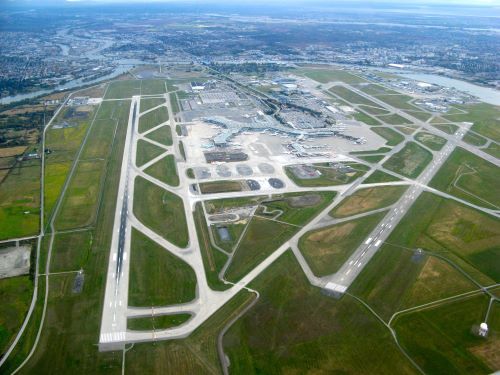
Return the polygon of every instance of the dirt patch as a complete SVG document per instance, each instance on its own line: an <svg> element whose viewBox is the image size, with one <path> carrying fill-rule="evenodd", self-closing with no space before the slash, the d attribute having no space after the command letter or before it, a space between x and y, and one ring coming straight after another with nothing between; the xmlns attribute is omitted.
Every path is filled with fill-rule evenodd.
<svg viewBox="0 0 500 375"><path fill-rule="evenodd" d="M10 157L14 156L21 155L23 154L27 147L28 146L15 146L17 147L0 148L0 157Z"/></svg>
<svg viewBox="0 0 500 375"><path fill-rule="evenodd" d="M320 195L316 194L307 194L309 195L304 195L300 196L292 197L287 198L286 200L289 205L294 208L306 207L315 206L322 202L322 198Z"/></svg>
<svg viewBox="0 0 500 375"><path fill-rule="evenodd" d="M29 273L30 265L30 260L31 246L20 246L18 247L14 246L0 250L0 278L12 277Z"/></svg>
<svg viewBox="0 0 500 375"><path fill-rule="evenodd" d="M500 338L496 337L488 338L483 344L469 348L469 351L474 355L483 361L492 369L500 369Z"/></svg>

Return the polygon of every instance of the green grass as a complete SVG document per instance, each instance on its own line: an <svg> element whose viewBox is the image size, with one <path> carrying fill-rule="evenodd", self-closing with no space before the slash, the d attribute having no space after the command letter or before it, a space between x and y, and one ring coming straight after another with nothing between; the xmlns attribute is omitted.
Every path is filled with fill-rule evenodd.
<svg viewBox="0 0 500 375"><path fill-rule="evenodd" d="M166 152L166 150L156 145L144 140L139 139L137 143L136 164L139 168L140 167L157 157Z"/></svg>
<svg viewBox="0 0 500 375"><path fill-rule="evenodd" d="M347 174L324 165L315 164L314 167L322 173L319 177L310 179L301 179L296 176L289 167L285 167L285 171L288 177L297 185L303 187L307 187L330 186L346 184L350 183L359 177L365 174L369 167L363 164L355 163L342 163L345 165L350 166L356 170L352 173Z"/></svg>
<svg viewBox="0 0 500 375"><path fill-rule="evenodd" d="M66 162L57 162L59 163L52 162L45 164L44 197L44 212L46 223L50 216L66 179L69 171L71 167L71 162L70 161Z"/></svg>
<svg viewBox="0 0 500 375"><path fill-rule="evenodd" d="M244 236L235 252L231 263L224 276L228 281L236 282L253 269L275 250L276 250L296 232L298 228L278 222L257 217L253 217Z"/></svg>
<svg viewBox="0 0 500 375"><path fill-rule="evenodd" d="M186 263L134 228L132 232L130 263L130 270L129 293L128 302L130 306L163 306L181 303L186 303L192 301L196 296L196 277L192 268Z"/></svg>
<svg viewBox="0 0 500 375"><path fill-rule="evenodd" d="M369 84L367 85L360 85L359 84L358 89L370 95L374 96L388 94L398 94L396 91L389 89L386 88L377 84Z"/></svg>
<svg viewBox="0 0 500 375"><path fill-rule="evenodd" d="M465 114L456 114L443 116L448 120L454 122L472 122L473 124L471 129L482 136L490 138L500 143L500 120L499 115L500 107L485 103L481 103L477 104L473 104L460 106L458 107L469 112Z"/></svg>
<svg viewBox="0 0 500 375"><path fill-rule="evenodd" d="M183 202L178 196L163 189L138 176L135 181L134 200L134 213L140 221L167 240L180 247L186 247L189 240Z"/></svg>
<svg viewBox="0 0 500 375"><path fill-rule="evenodd" d="M380 106L368 99L345 87L341 86L335 86L329 89L330 92L339 96L346 101L350 103L367 105L373 107L380 108Z"/></svg>
<svg viewBox="0 0 500 375"><path fill-rule="evenodd" d="M415 135L415 139L422 144L426 146L432 150L437 151L441 150L443 148L447 141L443 138L434 134L426 132L419 132Z"/></svg>
<svg viewBox="0 0 500 375"><path fill-rule="evenodd" d="M393 107L398 109L419 111L419 108L412 105L412 104L408 103L408 101L412 100L412 97L405 95L400 94L402 95L380 95L376 98L388 104Z"/></svg>
<svg viewBox="0 0 500 375"><path fill-rule="evenodd" d="M118 128L117 140L114 144L109 160L108 171L105 175L103 197L96 224L93 230L94 238L90 257L85 269L85 283L81 294L72 293L74 274L50 275L50 287L45 324L36 350L33 356L23 369L27 373L43 374L48 373L83 373L100 374L121 373L122 354L118 352L100 353L95 345L98 341L109 254L121 166L126 130L126 125ZM9 374L17 367L31 349L38 327L30 323L26 334L5 365L4 371ZM40 278L41 283L40 298L35 311L35 321L38 321L43 305L42 301L45 291L44 278ZM42 254L47 250L44 246Z"/></svg>
<svg viewBox="0 0 500 375"><path fill-rule="evenodd" d="M171 131L170 126L166 125L168 126L163 126L156 130L147 134L146 137L147 138L162 144L166 146L170 146L173 144L172 139L172 135Z"/></svg>
<svg viewBox="0 0 500 375"><path fill-rule="evenodd" d="M350 256L364 241L378 223L387 213L386 211L379 213L312 231L305 234L299 239L299 248L314 274L319 277L326 276L337 272Z"/></svg>
<svg viewBox="0 0 500 375"><path fill-rule="evenodd" d="M488 302L487 298L482 295L456 302L452 302L435 308L420 311L400 317L395 323L395 328L401 344L426 373L446 374L469 374L490 373L497 369L489 367L470 351L471 349L485 344L485 340L471 334L471 327L483 321Z"/></svg>
<svg viewBox="0 0 500 375"><path fill-rule="evenodd" d="M180 153L183 159L186 160L186 155L183 142L181 141L180 140L178 144Z"/></svg>
<svg viewBox="0 0 500 375"><path fill-rule="evenodd" d="M323 83L327 83L333 81L340 81L351 84L355 84L367 82L367 81L361 78L342 70L326 69L302 68L295 73L304 75L318 82Z"/></svg>
<svg viewBox="0 0 500 375"><path fill-rule="evenodd" d="M354 115L354 119L358 121L362 122L368 125L374 125L372 126L382 125L382 123L373 117L361 112L356 112Z"/></svg>
<svg viewBox="0 0 500 375"><path fill-rule="evenodd" d="M356 151L350 152L351 155L358 155L373 154L386 153L390 151L391 151L392 148L390 147L381 147L381 148L374 150Z"/></svg>
<svg viewBox="0 0 500 375"><path fill-rule="evenodd" d="M210 194L226 192L237 192L243 190L241 183L237 181L223 180L221 181L216 181L200 183L199 185L201 194Z"/></svg>
<svg viewBox="0 0 500 375"><path fill-rule="evenodd" d="M138 130L141 134L167 121L168 119L168 111L166 107L160 107L156 109L143 115L139 119L139 123Z"/></svg>
<svg viewBox="0 0 500 375"><path fill-rule="evenodd" d="M360 105L359 108L369 113L369 114L378 115L382 115L389 114L389 111L386 110L378 107L374 107L370 106Z"/></svg>
<svg viewBox="0 0 500 375"><path fill-rule="evenodd" d="M170 93L169 95L172 111L175 115L176 114L180 112L179 104L177 99L177 95L174 93Z"/></svg>
<svg viewBox="0 0 500 375"><path fill-rule="evenodd" d="M111 103L113 104L111 117L106 117L106 108L101 107L96 116L96 119L94 123L88 139L82 153L82 159L102 158L106 158L109 154L113 142L115 138L115 134L117 126L127 126L130 112L130 101L120 101L118 102L105 102L106 104Z"/></svg>
<svg viewBox="0 0 500 375"><path fill-rule="evenodd" d="M176 314L174 315L156 315L152 317L128 319L127 324L127 329L134 330L152 330L165 329L178 326L186 322L191 318L191 314Z"/></svg>
<svg viewBox="0 0 500 375"><path fill-rule="evenodd" d="M487 207L496 207L500 206L500 197L497 192L500 180L499 168L483 159L463 149L458 147L452 153L435 177L431 180L430 185L435 188L476 204Z"/></svg>
<svg viewBox="0 0 500 375"><path fill-rule="evenodd" d="M141 90L140 91L141 95L155 95L162 94L166 93L166 89L165 80L151 79L147 79L149 80L141 80L140 85Z"/></svg>
<svg viewBox="0 0 500 375"><path fill-rule="evenodd" d="M400 179L396 177L379 170L374 171L369 177L364 180L363 184L379 183L388 182L400 181Z"/></svg>
<svg viewBox="0 0 500 375"><path fill-rule="evenodd" d="M176 164L174 155L168 155L149 167L144 171L153 177L167 184L175 187L179 185L179 178L176 169Z"/></svg>
<svg viewBox="0 0 500 375"><path fill-rule="evenodd" d="M31 160L16 163L16 166L12 168L7 176L0 185L0 239L6 239L27 236L36 234L39 230L40 200L40 160Z"/></svg>
<svg viewBox="0 0 500 375"><path fill-rule="evenodd" d="M474 146L481 146L486 144L487 140L487 139L480 136L470 131L468 131L464 136L462 139L465 142Z"/></svg>
<svg viewBox="0 0 500 375"><path fill-rule="evenodd" d="M107 99L118 99L129 98L135 95L140 95L140 80L124 80L122 81L115 81L109 84L109 85L104 98Z"/></svg>
<svg viewBox="0 0 500 375"><path fill-rule="evenodd" d="M414 125L403 125L399 126L395 126L394 129L396 129L405 134L410 135L414 133L418 128L418 126Z"/></svg>
<svg viewBox="0 0 500 375"><path fill-rule="evenodd" d="M143 373L153 374L153 373L170 375L185 374L217 374L222 373L217 350L217 339L219 332L247 306L253 298L253 294L246 291L241 291L218 311L207 320L187 338L149 343L137 343L126 353L125 360L126 373L136 374Z"/></svg>
<svg viewBox="0 0 500 375"><path fill-rule="evenodd" d="M259 291L260 297L255 306L229 329L223 340L224 350L231 364L229 368L230 373L241 374L410 374L415 373L409 363L396 347L387 329L363 306L347 295L339 300L325 296L319 288L312 287L307 280L292 254L288 251L284 254L255 280L250 287Z"/></svg>
<svg viewBox="0 0 500 375"><path fill-rule="evenodd" d="M389 245L383 245L350 287L350 292L364 300L387 322L395 312L403 309L417 306L437 300L473 290L475 286L464 276L443 260L429 255L417 255L411 250Z"/></svg>
<svg viewBox="0 0 500 375"><path fill-rule="evenodd" d="M246 223L239 223L237 224L215 224L210 226L215 243L219 247L228 252L232 252L246 226ZM230 235L230 240L225 240L221 239L217 227L225 227L228 231Z"/></svg>
<svg viewBox="0 0 500 375"><path fill-rule="evenodd" d="M404 140L404 136L390 128L384 127L375 127L370 129L372 130L372 131L379 135L387 140L386 145L389 146L393 146L397 145L403 141Z"/></svg>
<svg viewBox="0 0 500 375"><path fill-rule="evenodd" d="M141 113L146 111L152 108L156 107L160 105L165 104L165 99L161 98L141 98L140 105L140 109Z"/></svg>
<svg viewBox="0 0 500 375"><path fill-rule="evenodd" d="M195 206L195 210L193 214L195 222L197 233L199 243L206 275L208 284L213 290L224 290L229 288L230 286L223 283L218 277L219 273L227 260L227 256L213 247L211 243L202 207L200 202L197 202Z"/></svg>
<svg viewBox="0 0 500 375"><path fill-rule="evenodd" d="M56 235L52 251L52 259L51 268L52 272L64 272L85 269L91 256L92 245L94 240L92 230L67 233L61 233Z"/></svg>
<svg viewBox="0 0 500 375"><path fill-rule="evenodd" d="M492 143L487 147L482 150L498 159L500 159L500 145L496 143Z"/></svg>
<svg viewBox="0 0 500 375"><path fill-rule="evenodd" d="M448 134L453 134L458 130L458 126L457 126L453 124L439 124L437 125L431 125L434 127Z"/></svg>
<svg viewBox="0 0 500 375"><path fill-rule="evenodd" d="M0 298L2 302L0 305L0 353L2 356L8 348L11 342L21 326L30 304L33 292L33 282L28 275L15 277L0 279Z"/></svg>
<svg viewBox="0 0 500 375"><path fill-rule="evenodd" d="M430 152L413 142L408 142L403 149L389 158L383 165L385 168L410 178L417 178L431 161L433 156Z"/></svg>
<svg viewBox="0 0 500 375"><path fill-rule="evenodd" d="M60 213L55 222L57 229L62 230L82 227L90 225L95 221L99 199L105 167L105 162L101 160L95 160L91 161L80 161L77 166L74 174L63 199Z"/></svg>
<svg viewBox="0 0 500 375"><path fill-rule="evenodd" d="M413 123L411 121L397 114L391 114L389 115L385 115L377 116L378 119L383 122L387 124L394 125L409 124Z"/></svg>
<svg viewBox="0 0 500 375"><path fill-rule="evenodd" d="M397 201L403 194L407 190L407 186L383 186L381 187L367 188L359 189L351 195L346 198L330 212L330 216L338 218L342 218L389 206L397 202Z"/></svg>
<svg viewBox="0 0 500 375"><path fill-rule="evenodd" d="M384 155L369 155L367 156L359 156L359 159L363 160L370 163L376 163L383 159L386 156Z"/></svg>
<svg viewBox="0 0 500 375"><path fill-rule="evenodd" d="M186 171L186 176L191 179L194 179L195 178L194 171L192 168L188 168Z"/></svg>
<svg viewBox="0 0 500 375"><path fill-rule="evenodd" d="M426 121L432 117L432 114L422 111L412 111L406 110L405 112L410 115L420 120L425 122Z"/></svg>
<svg viewBox="0 0 500 375"><path fill-rule="evenodd" d="M276 197L271 197L271 201L261 203L261 206L266 206L268 211L279 210L284 212L277 217L277 220L296 225L305 225L330 204L331 204L336 194L335 192L320 192L316 193L291 193ZM305 199L310 198L315 200L310 204L303 205L296 201L300 199Z"/></svg>

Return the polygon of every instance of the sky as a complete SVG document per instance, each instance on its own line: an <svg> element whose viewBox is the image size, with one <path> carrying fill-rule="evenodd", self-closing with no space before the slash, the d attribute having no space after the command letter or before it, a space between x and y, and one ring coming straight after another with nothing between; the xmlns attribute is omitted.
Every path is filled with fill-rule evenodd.
<svg viewBox="0 0 500 375"><path fill-rule="evenodd" d="M222 3L226 2L233 5L235 1L225 0L0 0L0 3L17 3L24 2L24 3L40 5L47 4L62 4L70 2L91 3L141 3L162 2L167 3L171 2L178 3ZM500 0L403 0L404 5L410 4L429 5L438 4L442 5L455 4L459 4L469 6L478 6L482 5L491 6L500 6ZM237 2L241 5L247 3L252 5L258 2L280 4L286 4L292 2L288 0L240 0ZM386 3L402 4L402 0L355 0L355 2L367 4ZM339 3L352 3L352 0L313 0L314 5L325 5ZM304 0L293 0L293 3L299 3L305 5L312 1Z"/></svg>

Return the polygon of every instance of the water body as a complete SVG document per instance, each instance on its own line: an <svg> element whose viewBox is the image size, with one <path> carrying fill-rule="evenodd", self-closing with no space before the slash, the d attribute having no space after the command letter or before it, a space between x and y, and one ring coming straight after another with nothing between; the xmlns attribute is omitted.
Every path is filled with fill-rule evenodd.
<svg viewBox="0 0 500 375"><path fill-rule="evenodd" d="M93 80L87 81L83 81L83 79L77 79L66 83L66 84L57 86L51 89L41 90L24 94L17 94L19 95L5 97L0 99L0 104L8 104L22 100L35 98L42 95L46 95L54 92L77 88L82 86L86 86L94 84L114 78L128 71L135 66L140 64L143 62L139 60L122 60L115 70L108 74L100 77Z"/></svg>
<svg viewBox="0 0 500 375"><path fill-rule="evenodd" d="M484 102L495 105L500 105L500 91L492 88L484 87L456 79L445 77L440 75L419 73L407 73L398 75L415 80L447 87L451 87L477 97Z"/></svg>

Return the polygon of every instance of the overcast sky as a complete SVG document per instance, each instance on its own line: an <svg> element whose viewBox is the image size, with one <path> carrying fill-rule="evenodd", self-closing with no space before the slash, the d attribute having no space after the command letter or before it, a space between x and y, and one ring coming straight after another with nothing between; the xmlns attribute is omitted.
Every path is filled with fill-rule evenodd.
<svg viewBox="0 0 500 375"><path fill-rule="evenodd" d="M361 3L370 4L383 3L406 4L440 4L444 5L449 4L459 4L471 6L482 5L487 5L500 6L500 0L403 0L353 0L324 0L326 1L316 0L311 1L305 0L240 0L236 2L229 0L0 0L0 3L22 3L20 2L35 4L39 5L51 3L65 3L69 2L92 3L149 3L153 2L194 3L221 3L238 4L242 5L246 3L250 4L261 3L266 3L285 4L290 2L304 4L311 2L315 5L324 5L340 3Z"/></svg>

